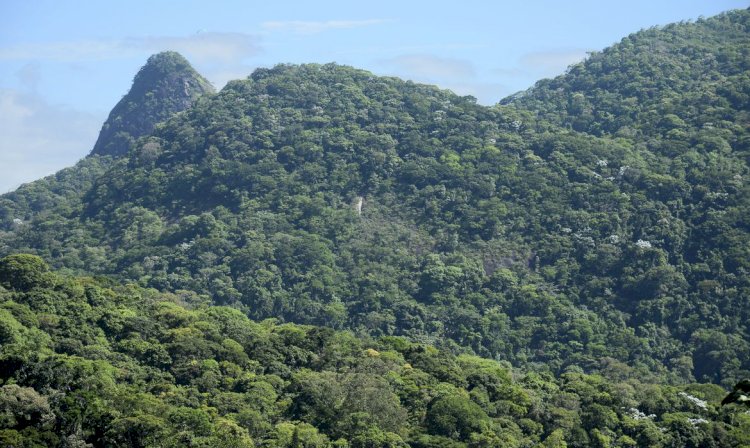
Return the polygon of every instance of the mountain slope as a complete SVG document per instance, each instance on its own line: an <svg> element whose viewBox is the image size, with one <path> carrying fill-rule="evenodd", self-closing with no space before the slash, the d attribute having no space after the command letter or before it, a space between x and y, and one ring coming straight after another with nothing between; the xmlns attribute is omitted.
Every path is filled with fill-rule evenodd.
<svg viewBox="0 0 750 448"><path fill-rule="evenodd" d="M446 447L487 446L739 446L747 442L749 419L733 407L717 407L724 391L713 383L729 386L750 375L750 189L748 185L746 82L747 10L638 33L562 75L492 109L439 89L332 64L280 65L228 84L220 93L203 96L129 144L117 157L92 155L73 168L0 197L0 254L37 253L65 275L53 273L39 257L15 254L0 260L0 444L6 445L255 446ZM694 64L682 54L718 55L716 64ZM72 279L70 272L98 276Z"/></svg>
<svg viewBox="0 0 750 448"><path fill-rule="evenodd" d="M557 379L535 373L523 373L496 362L468 355L459 355L391 336L375 340L325 328L252 321L234 308L205 306L206 298L190 293L169 294L87 278L72 278L50 272L42 260L25 254L0 259L0 410L0 442L5 446L117 446L346 447L358 448L502 446L508 448L530 446L596 446L603 441L616 439L621 446L733 446L743 441L743 426L729 424L730 412L718 404L725 391L716 385L668 386L618 380L570 372ZM747 429L750 417L738 412L735 419Z"/></svg>
<svg viewBox="0 0 750 448"><path fill-rule="evenodd" d="M659 132L593 135L560 127L532 103L487 108L449 92L341 66L309 64L257 70L249 79L229 83L219 94L206 97L139 140L81 195L77 207L55 206L20 227L6 222L7 233L0 235L0 252L35 252L60 268L130 279L161 290L191 290L210 295L215 303L238 307L252 317L353 329L359 334L404 336L460 352L466 351L560 374L566 371L608 371L614 376L666 382L707 381L731 384L750 373L748 254L748 167L740 142L746 141L745 110L723 107L725 125L708 129L684 119L686 135L731 132L722 145L691 145L674 159L657 149L668 146ZM741 11L705 21L710 27L741 27L746 13ZM696 96L702 84L685 83L684 98ZM637 93L654 91L647 83L627 87ZM690 65L679 80L697 78ZM620 58L609 49L599 62ZM574 71L557 81L564 84L576 76ZM690 33L693 23L675 26ZM649 39L649 30L635 39Z"/></svg>
<svg viewBox="0 0 750 448"><path fill-rule="evenodd" d="M125 154L134 140L153 131L155 125L165 120L174 114L190 107L198 97L214 91L210 83L193 69L187 60L175 52L163 52L152 56L136 75L130 90L113 109L104 124L91 154L120 156Z"/></svg>

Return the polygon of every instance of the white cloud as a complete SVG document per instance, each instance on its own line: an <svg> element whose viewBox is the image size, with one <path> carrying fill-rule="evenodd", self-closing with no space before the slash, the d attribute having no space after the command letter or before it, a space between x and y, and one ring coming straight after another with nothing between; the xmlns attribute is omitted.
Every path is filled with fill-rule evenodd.
<svg viewBox="0 0 750 448"><path fill-rule="evenodd" d="M0 48L0 60L25 60L25 59L62 61L67 62L86 60L97 60L113 58L122 56L123 49L120 41L110 40L111 41L102 40L94 41L84 40L68 41L37 43L22 43Z"/></svg>
<svg viewBox="0 0 750 448"><path fill-rule="evenodd" d="M152 36L94 41L87 40L18 44L0 48L0 61L20 61L15 73L18 89L11 89L0 86L0 182L0 194L71 165L90 151L106 116L105 112L86 112L55 104L43 98L37 88L41 80L40 62L62 62L71 67L83 70L93 62L110 59L139 58L164 50L178 51L194 63L219 88L233 77L243 77L251 72L245 61L261 52L260 38L252 34L200 32L189 36Z"/></svg>
<svg viewBox="0 0 750 448"><path fill-rule="evenodd" d="M16 72L16 75L22 85L32 91L36 92L41 78L41 73L40 64L35 61L27 63Z"/></svg>
<svg viewBox="0 0 750 448"><path fill-rule="evenodd" d="M382 61L387 65L393 67L398 73L412 78L426 80L457 79L465 79L475 76L475 70L471 62L466 60L442 57L432 55L420 54L413 55L405 55L392 58Z"/></svg>
<svg viewBox="0 0 750 448"><path fill-rule="evenodd" d="M259 37L250 34L229 32L201 32L188 36L146 36L107 40L85 40L39 43L26 43L0 48L0 60L48 60L69 62L110 59L168 50L173 50L183 53L187 57L203 63L222 63L254 56L261 51Z"/></svg>
<svg viewBox="0 0 750 448"><path fill-rule="evenodd" d="M217 89L221 89L228 81L247 77L255 67L243 62L262 52L257 36L239 33L221 33L201 32L188 38L158 37L145 39L144 44L151 53L170 49L179 52L195 65L199 72L208 79Z"/></svg>
<svg viewBox="0 0 750 448"><path fill-rule="evenodd" d="M209 80L218 91L225 86L229 81L247 78L253 71L256 67L255 66L239 65L233 65L229 66L224 66L218 67L214 70L201 70L201 74Z"/></svg>
<svg viewBox="0 0 750 448"><path fill-rule="evenodd" d="M226 63L233 62L257 55L261 51L258 36L241 33L200 32L188 37L175 37L163 36L139 38L132 43L135 48L141 47L153 52L165 50L173 50L182 53L188 58L198 63Z"/></svg>
<svg viewBox="0 0 750 448"><path fill-rule="evenodd" d="M98 132L105 117L49 104L35 94L28 94L2 88L0 92L0 169L0 194L16 188L22 183L29 182L50 174L73 164L89 152L95 141Z"/></svg>
<svg viewBox="0 0 750 448"><path fill-rule="evenodd" d="M485 77L477 71L474 65L468 60L445 57L429 54L414 54L399 56L387 59L382 59L376 62L385 69L375 71L423 83L434 84L441 88L448 89L459 95L470 95L475 97L480 104L490 105L495 103L510 91L506 84L498 82L492 77Z"/></svg>
<svg viewBox="0 0 750 448"><path fill-rule="evenodd" d="M529 74L528 70L523 69L519 67L515 66L510 68L506 67L497 68L493 70L493 73L497 75L511 77L527 77Z"/></svg>
<svg viewBox="0 0 750 448"><path fill-rule="evenodd" d="M268 31L274 31L291 32L299 34L313 34L334 29L349 29L375 25L386 23L389 21L382 19L368 19L366 20L341 20L319 21L268 21L261 24L262 28Z"/></svg>
<svg viewBox="0 0 750 448"><path fill-rule="evenodd" d="M519 62L521 66L533 72L541 73L545 76L549 76L561 74L571 65L585 59L588 51L580 49L558 49L556 50L551 50L527 53L520 58Z"/></svg>
<svg viewBox="0 0 750 448"><path fill-rule="evenodd" d="M526 53L520 56L514 61L506 61L506 65L491 70L497 81L507 86L506 94L521 91L531 87L534 82L544 78L549 78L564 74L568 67L584 60L588 54L588 50L567 48L569 49L551 49Z"/></svg>
<svg viewBox="0 0 750 448"><path fill-rule="evenodd" d="M469 80L465 82L450 82L440 86L450 90L459 95L470 95L476 98L480 104L489 105L494 104L508 94L509 90L507 86L501 83L493 82L473 82Z"/></svg>

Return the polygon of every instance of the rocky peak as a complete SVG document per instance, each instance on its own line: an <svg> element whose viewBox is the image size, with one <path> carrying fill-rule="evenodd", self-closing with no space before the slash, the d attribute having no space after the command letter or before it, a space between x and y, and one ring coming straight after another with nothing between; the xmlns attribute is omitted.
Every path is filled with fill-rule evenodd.
<svg viewBox="0 0 750 448"><path fill-rule="evenodd" d="M135 76L131 89L113 108L104 124L91 154L120 156L128 151L132 142L139 137L151 133L157 123L164 121L174 114L189 108L197 98L206 93L212 93L214 89L209 82L193 69L189 62L177 52L168 51L152 55Z"/></svg>

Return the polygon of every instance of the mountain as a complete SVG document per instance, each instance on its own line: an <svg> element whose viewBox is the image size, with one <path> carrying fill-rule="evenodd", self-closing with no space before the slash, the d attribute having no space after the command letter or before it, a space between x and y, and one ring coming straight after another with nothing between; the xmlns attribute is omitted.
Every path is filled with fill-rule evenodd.
<svg viewBox="0 0 750 448"><path fill-rule="evenodd" d="M46 317L32 327L48 335L54 353L91 360L130 357L158 383L153 392L183 387L169 404L195 409L209 405L248 429L268 428L252 435L273 447L267 422L303 421L332 439L343 436L354 446L401 446L388 432L415 446L515 446L492 437L512 433L518 445L625 446L730 446L741 443L729 410L715 407L723 395L715 383L729 387L750 374L750 277L750 195L747 150L747 21L750 9L701 20L642 31L572 67L567 73L490 108L440 89L333 64L279 65L231 82L218 93L203 96L130 144L128 152L115 157L90 156L85 164L108 160L79 181L76 166L53 181L34 183L0 198L0 256L26 252L40 256L62 275L31 290L4 274L5 301L22 301ZM287 322L366 341L355 350L397 351L386 356L413 365L408 350L443 353L412 380L386 374L394 365L375 367L384 376L361 387L392 392L406 408L389 415L410 416L409 429L363 418L344 431L324 409L339 409L304 387L336 382L327 374L295 383L296 368L320 371L312 356L326 356L326 344L307 346L316 336ZM200 347L219 343L222 332L205 322L212 306L230 307L270 328L292 329L277 356L246 365L267 376L281 400L282 413L239 418L229 403L210 400L216 385L245 399L258 396L226 377L245 374L221 363L220 348L183 352L169 344ZM86 297L86 279L68 291L54 289L72 274L97 276L95 289L118 283L131 284L102 294L120 305L121 321L98 315L73 325L51 302L104 305L94 292ZM493 379L447 359L479 355L523 378L521 384ZM126 298L152 294L181 305L162 316ZM340 375L363 367L344 359L346 348L336 345L327 371ZM380 427L379 444L353 443L353 433ZM517 409L502 401L524 400L513 384L527 392L531 404ZM442 407L464 413L431 419L429 410ZM22 379L25 357L6 378ZM464 398L438 404L446 389ZM31 272L46 271L40 259L30 258ZM250 357L258 345L235 340ZM97 339L109 353L85 350ZM140 337L136 349L120 341ZM132 384L155 384L140 375ZM466 423L477 419L488 424L480 428ZM14 334L27 333L10 320Z"/></svg>
<svg viewBox="0 0 750 448"><path fill-rule="evenodd" d="M215 91L210 83L193 69L187 60L176 52L163 52L151 56L135 77L131 89L117 104L110 113L104 124L91 154L120 156L126 153L135 139L153 132L156 124L165 120L174 114L189 108L200 96Z"/></svg>

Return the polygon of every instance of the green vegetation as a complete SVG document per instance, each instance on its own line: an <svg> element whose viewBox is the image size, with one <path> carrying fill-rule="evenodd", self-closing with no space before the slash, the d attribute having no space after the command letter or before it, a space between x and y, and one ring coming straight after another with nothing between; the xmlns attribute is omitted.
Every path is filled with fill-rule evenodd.
<svg viewBox="0 0 750 448"><path fill-rule="evenodd" d="M699 151L722 151L728 143L734 151L748 151L747 137L741 124L747 122L750 99L748 92L750 85L750 53L748 31L750 16L747 10L733 12L691 23L681 23L645 30L626 37L618 44L599 53L592 53L585 62L571 67L567 73L554 79L539 81L534 88L502 101L525 110L532 110L554 124L595 135L605 135L629 138L638 137L651 152L672 157L681 155L693 148Z"/></svg>
<svg viewBox="0 0 750 448"><path fill-rule="evenodd" d="M123 157L90 156L73 168L0 197L0 255L27 253L39 256L64 275L96 276L97 280L54 275L33 255L10 255L0 268L6 314L3 372L8 445L25 431L63 445L62 436L99 445L201 444L219 446L254 442L259 446L582 446L738 446L750 443L750 424L737 406L717 407L729 388L750 374L750 189L748 185L749 9L637 33L558 76L490 108L439 89L332 64L286 65L256 70L248 79L231 82L217 94L205 95L131 144Z"/></svg>
<svg viewBox="0 0 750 448"><path fill-rule="evenodd" d="M327 328L278 323L275 319L255 323L236 309L207 305L209 298L185 291L166 293L96 279L65 277L49 271L42 259L28 255L13 255L0 260L0 442L4 446L67 446L342 447L363 448L394 447L653 446L734 446L746 440L750 416L719 405L724 389L711 385L662 386L642 383L635 379L618 379L615 368L602 375L588 375L572 370L555 379L551 375L513 370L508 364L450 352L397 337L365 338Z"/></svg>

